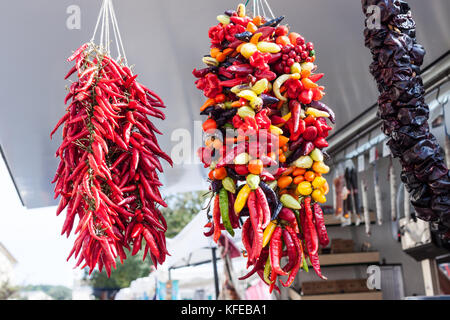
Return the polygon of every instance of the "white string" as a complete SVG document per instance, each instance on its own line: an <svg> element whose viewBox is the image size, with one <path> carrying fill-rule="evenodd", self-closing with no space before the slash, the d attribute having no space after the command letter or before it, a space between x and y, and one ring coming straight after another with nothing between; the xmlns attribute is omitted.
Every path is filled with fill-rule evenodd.
<svg viewBox="0 0 450 320"><path fill-rule="evenodd" d="M102 6L102 11L103 9L102 16L102 23L100 37L100 41L99 45L102 46L103 42L104 35L105 21L105 16L104 11L105 13L106 2L108 1L104 0L104 6Z"/></svg>
<svg viewBox="0 0 450 320"><path fill-rule="evenodd" d="M125 65L129 65L128 64L124 48L123 43L121 36L121 34L118 25L117 20L114 9L112 2L111 1L111 5L113 14L112 19L113 19L117 30L117 34L119 39L120 47L121 47L124 60ZM120 55L120 52L119 53Z"/></svg>
<svg viewBox="0 0 450 320"><path fill-rule="evenodd" d="M113 34L118 56L117 60L124 59L124 63L128 66L127 60L121 35L118 24L112 0L103 0L102 4L97 20L93 35L90 41L92 43L94 43L101 21L100 34L100 38L99 47L103 50L108 54L111 55L111 37L110 28L112 28L112 32Z"/></svg>
<svg viewBox="0 0 450 320"><path fill-rule="evenodd" d="M103 12L103 7L105 3L104 1L102 4L102 6L99 13L96 24L93 35L90 41L91 42L93 42L95 38L95 36L97 32Z"/></svg>
<svg viewBox="0 0 450 320"><path fill-rule="evenodd" d="M273 19L275 19L275 16L268 2L266 1L268 0L264 0L264 2L266 5Z"/></svg>
<svg viewBox="0 0 450 320"><path fill-rule="evenodd" d="M105 30L106 32L105 37L106 39L105 44L106 52L110 53L110 39L109 34L110 36L109 30L110 32L109 18L109 14L110 0L105 0L107 1L107 5L105 8L105 12L106 26Z"/></svg>
<svg viewBox="0 0 450 320"><path fill-rule="evenodd" d="M262 5L262 0L259 0L262 11L264 17L266 17L266 13L264 7L263 3Z"/></svg>
<svg viewBox="0 0 450 320"><path fill-rule="evenodd" d="M256 17L256 0L253 0L253 17Z"/></svg>
<svg viewBox="0 0 450 320"><path fill-rule="evenodd" d="M121 56L120 46L117 35L117 27L116 22L114 18L114 12L112 6L112 1L111 4L109 8L111 17L112 17L112 23L114 38L115 38L116 48L118 53L118 57L117 59L119 60Z"/></svg>

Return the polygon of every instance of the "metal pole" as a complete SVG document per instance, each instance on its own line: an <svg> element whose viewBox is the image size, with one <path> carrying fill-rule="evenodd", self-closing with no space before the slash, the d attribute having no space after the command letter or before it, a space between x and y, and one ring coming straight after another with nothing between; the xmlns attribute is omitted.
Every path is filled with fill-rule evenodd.
<svg viewBox="0 0 450 320"><path fill-rule="evenodd" d="M212 249L212 253L214 276L215 287L216 299L217 300L219 296L219 283L217 267L216 249L218 248L214 247L210 249Z"/></svg>

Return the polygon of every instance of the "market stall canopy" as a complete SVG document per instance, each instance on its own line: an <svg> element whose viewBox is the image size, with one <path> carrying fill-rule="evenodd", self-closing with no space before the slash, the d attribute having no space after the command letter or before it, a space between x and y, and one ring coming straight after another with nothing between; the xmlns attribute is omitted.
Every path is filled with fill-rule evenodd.
<svg viewBox="0 0 450 320"><path fill-rule="evenodd" d="M65 82L63 77L71 66L64 59L84 42L91 38L101 1L84 0L72 1L37 0L33 1L17 0L2 3L0 7L3 15L0 20L1 38L5 45L0 55L3 76L1 80L0 144L24 205L31 208L55 205L50 184L57 166L54 154L61 141L60 134L51 141L48 134L64 112ZM201 66L201 57L209 51L208 28L217 22L214 18L227 9L235 8L239 1L175 0L155 1L129 0L114 2L128 60L143 83L158 93L168 106L166 120L154 122L164 134L160 140L161 147L170 154L174 146L180 144L180 135L195 132L195 120L201 121L198 110L205 99L194 86L193 68ZM328 75L322 80L328 91L324 102L333 107L337 115L337 130L366 110L377 101L377 90L367 67L371 62L370 52L364 47L363 34L364 21L359 0L324 0L306 1L284 0L270 2L275 15L286 15L285 22L316 45L321 70ZM450 2L446 0L410 0L417 24L418 40L427 48L426 67L450 49L449 21ZM192 162L166 169L162 179L165 184L164 194L186 191L205 189L206 173L197 162L193 134L187 141ZM73 13L73 5L80 7L81 19L80 29L69 29L66 23Z"/></svg>
<svg viewBox="0 0 450 320"><path fill-rule="evenodd" d="M210 237L205 237L202 231L206 230L204 227L208 221L207 216L205 211L201 211L195 216L189 224L184 227L173 239L167 239L167 246L168 250L171 254L171 256L167 256L166 260L162 267L165 269L193 266L204 263L210 262L212 258L211 248L217 247ZM232 241L233 242L232 246L239 246L241 243L241 237L240 230L235 230L237 231ZM223 232L221 236L226 237L226 232ZM232 250L232 257L236 256Z"/></svg>

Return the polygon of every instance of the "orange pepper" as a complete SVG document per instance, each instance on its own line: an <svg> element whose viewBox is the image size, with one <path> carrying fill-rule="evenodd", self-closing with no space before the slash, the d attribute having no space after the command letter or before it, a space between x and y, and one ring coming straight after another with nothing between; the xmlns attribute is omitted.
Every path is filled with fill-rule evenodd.
<svg viewBox="0 0 450 320"><path fill-rule="evenodd" d="M212 58L216 58L217 55L221 52L219 48L211 48L210 53L210 54Z"/></svg>
<svg viewBox="0 0 450 320"><path fill-rule="evenodd" d="M279 147L281 148L286 145L289 140L290 139L282 135L279 135Z"/></svg>
<svg viewBox="0 0 450 320"><path fill-rule="evenodd" d="M249 22L247 26L246 31L248 31L252 33L255 33L256 32L258 28L257 27L253 22Z"/></svg>
<svg viewBox="0 0 450 320"><path fill-rule="evenodd" d="M288 151L288 146L286 145L285 144L282 148L283 151L286 152Z"/></svg>
<svg viewBox="0 0 450 320"><path fill-rule="evenodd" d="M263 162L259 159L254 159L256 160L251 160L248 165L248 169L250 173L257 175L261 174L263 170Z"/></svg>
<svg viewBox="0 0 450 320"><path fill-rule="evenodd" d="M227 55L225 55L225 54L221 52L222 53L220 53L216 56L216 60L221 63L222 61L223 63L226 59Z"/></svg>
<svg viewBox="0 0 450 320"><path fill-rule="evenodd" d="M285 190L281 190L279 193L280 195L287 194L288 194L289 190L287 189L283 189Z"/></svg>
<svg viewBox="0 0 450 320"><path fill-rule="evenodd" d="M297 45L296 41L299 36L300 38L300 34L293 32L291 32L288 37L292 45L293 44L294 46Z"/></svg>
<svg viewBox="0 0 450 320"><path fill-rule="evenodd" d="M253 24L257 26L259 26L263 24L262 19L262 17L261 16L257 16L253 18Z"/></svg>
<svg viewBox="0 0 450 320"><path fill-rule="evenodd" d="M283 93L287 91L287 89L284 85L280 87L280 93Z"/></svg>
<svg viewBox="0 0 450 320"><path fill-rule="evenodd" d="M239 100L237 101L232 102L231 107L236 108L240 107L242 106L240 101Z"/></svg>
<svg viewBox="0 0 450 320"><path fill-rule="evenodd" d="M281 176L286 176L292 174L294 170L294 167L290 167L288 168L283 172Z"/></svg>
<svg viewBox="0 0 450 320"><path fill-rule="evenodd" d="M285 46L289 44L290 44L290 40L289 37L285 36L280 36L276 38L276 43L280 45Z"/></svg>
<svg viewBox="0 0 450 320"><path fill-rule="evenodd" d="M283 154L282 153L279 157L279 161L282 163L285 163L286 161L286 156Z"/></svg>
<svg viewBox="0 0 450 320"><path fill-rule="evenodd" d="M308 78L303 78L301 81L305 89L314 89L318 87L318 84L315 83Z"/></svg>
<svg viewBox="0 0 450 320"><path fill-rule="evenodd" d="M210 106L214 105L216 103L215 99L209 99L201 106L200 110L201 112L203 111Z"/></svg>
<svg viewBox="0 0 450 320"><path fill-rule="evenodd" d="M278 179L277 184L280 189L284 189L290 186L290 185L293 181L293 178L290 176L283 176Z"/></svg>
<svg viewBox="0 0 450 320"><path fill-rule="evenodd" d="M224 50L223 53L224 54L228 56L229 55L234 52L234 49L232 48L228 48Z"/></svg>
<svg viewBox="0 0 450 320"><path fill-rule="evenodd" d="M303 175L299 175L295 177L294 180L294 184L298 185L299 184L305 180L305 177Z"/></svg>
<svg viewBox="0 0 450 320"><path fill-rule="evenodd" d="M306 180L310 182L312 182L315 178L315 173L312 171L308 171L304 174L305 180Z"/></svg>
<svg viewBox="0 0 450 320"><path fill-rule="evenodd" d="M208 178L212 180L214 180L214 170L211 170L208 175Z"/></svg>
<svg viewBox="0 0 450 320"><path fill-rule="evenodd" d="M312 56L314 57L311 57L311 62L315 62L316 58L316 56Z"/></svg>
<svg viewBox="0 0 450 320"><path fill-rule="evenodd" d="M204 131L206 132L212 130L216 130L217 128L217 124L215 120L213 119L209 119L205 121L202 126Z"/></svg>
<svg viewBox="0 0 450 320"><path fill-rule="evenodd" d="M311 71L307 70L302 70L301 73L301 78L303 79L307 78L311 75Z"/></svg>
<svg viewBox="0 0 450 320"><path fill-rule="evenodd" d="M227 172L225 168L226 167L222 167L214 170L213 175L216 180L222 180L226 178L227 176Z"/></svg>
<svg viewBox="0 0 450 320"><path fill-rule="evenodd" d="M294 168L293 175L295 176L304 175L306 171L306 169L302 168L296 168L295 170Z"/></svg>

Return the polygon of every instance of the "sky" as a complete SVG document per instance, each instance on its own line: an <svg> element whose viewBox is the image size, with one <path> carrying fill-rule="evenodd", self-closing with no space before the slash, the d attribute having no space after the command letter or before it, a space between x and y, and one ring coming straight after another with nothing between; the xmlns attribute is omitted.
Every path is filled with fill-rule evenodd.
<svg viewBox="0 0 450 320"><path fill-rule="evenodd" d="M73 259L66 261L74 240L73 235L68 239L60 234L64 220L65 212L56 217L56 207L49 207L29 210L22 206L19 198L3 159L0 156L0 241L18 262L14 271L14 284L19 285L37 284L62 285L72 288L74 279L79 279L82 272L73 270L75 263Z"/></svg>

